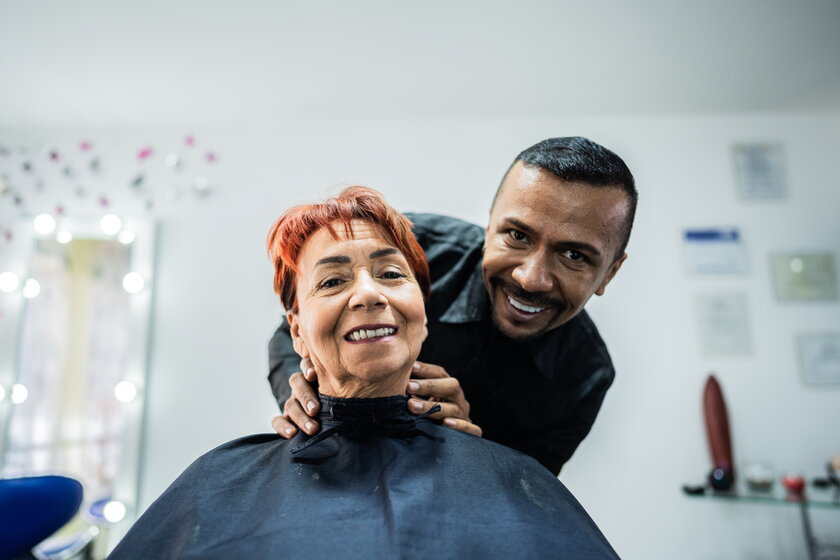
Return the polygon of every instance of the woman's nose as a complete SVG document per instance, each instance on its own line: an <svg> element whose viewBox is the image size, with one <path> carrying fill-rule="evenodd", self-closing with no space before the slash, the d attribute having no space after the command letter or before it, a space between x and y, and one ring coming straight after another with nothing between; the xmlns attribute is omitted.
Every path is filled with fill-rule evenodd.
<svg viewBox="0 0 840 560"><path fill-rule="evenodd" d="M512 271L512 279L524 290L530 292L551 292L554 282L549 269L537 254L526 259Z"/></svg>
<svg viewBox="0 0 840 560"><path fill-rule="evenodd" d="M382 292L379 285L370 274L364 273L358 276L354 284L352 295L348 303L351 309L364 308L371 308L379 306L383 306L387 304L387 299Z"/></svg>

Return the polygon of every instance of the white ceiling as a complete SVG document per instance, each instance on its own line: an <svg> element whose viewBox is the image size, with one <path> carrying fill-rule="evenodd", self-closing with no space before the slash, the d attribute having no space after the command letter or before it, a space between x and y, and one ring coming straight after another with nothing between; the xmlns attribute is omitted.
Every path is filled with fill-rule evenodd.
<svg viewBox="0 0 840 560"><path fill-rule="evenodd" d="M258 124L291 118L498 117L633 113L683 113L749 111L840 111L840 0L622 1L380 1L341 0L212 2L207 0L84 1L0 0L0 126L185 124L218 123Z"/></svg>

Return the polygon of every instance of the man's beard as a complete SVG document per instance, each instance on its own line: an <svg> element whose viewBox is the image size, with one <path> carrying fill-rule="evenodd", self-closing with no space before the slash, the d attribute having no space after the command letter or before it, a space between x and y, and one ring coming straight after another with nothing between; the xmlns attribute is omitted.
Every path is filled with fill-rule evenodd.
<svg viewBox="0 0 840 560"><path fill-rule="evenodd" d="M553 317L546 323L544 327L532 333L524 334L506 332L498 317L495 304L492 310L492 320L497 329L509 338L522 342L530 341L539 337L553 328L556 320L568 306L564 301L546 296L542 294L525 291L519 285L504 280L498 277L492 277L488 280L494 288L502 292L503 297L509 296L529 306L547 308L541 313L552 313Z"/></svg>

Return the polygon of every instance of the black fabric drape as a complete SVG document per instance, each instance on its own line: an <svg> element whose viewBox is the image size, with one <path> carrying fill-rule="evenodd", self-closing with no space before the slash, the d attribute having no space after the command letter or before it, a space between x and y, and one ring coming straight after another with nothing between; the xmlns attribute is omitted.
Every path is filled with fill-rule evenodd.
<svg viewBox="0 0 840 560"><path fill-rule="evenodd" d="M404 396L375 399L338 399L321 396L323 435L316 440L300 434L290 441L275 435L253 435L223 445L199 458L148 509L110 556L113 560L182 558L186 559L339 558L391 559L492 558L547 558L594 559L618 557L591 519L563 484L531 457L486 440L458 432L406 413Z"/></svg>

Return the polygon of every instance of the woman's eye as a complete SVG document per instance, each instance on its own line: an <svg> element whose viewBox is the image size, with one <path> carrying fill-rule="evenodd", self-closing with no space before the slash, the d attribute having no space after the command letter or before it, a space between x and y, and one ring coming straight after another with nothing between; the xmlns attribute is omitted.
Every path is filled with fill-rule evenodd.
<svg viewBox="0 0 840 560"><path fill-rule="evenodd" d="M523 242L527 240L527 236L522 232L518 230L512 229L509 231L509 235L515 242Z"/></svg>
<svg viewBox="0 0 840 560"><path fill-rule="evenodd" d="M330 278L321 282L318 287L321 288L331 288L336 287L341 284L342 280L339 278Z"/></svg>
<svg viewBox="0 0 840 560"><path fill-rule="evenodd" d="M406 276L405 275L399 272L395 271L387 271L382 274L382 278L389 279L396 279L403 278Z"/></svg>

